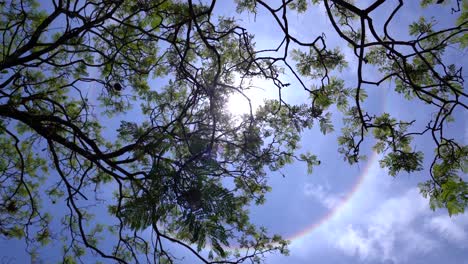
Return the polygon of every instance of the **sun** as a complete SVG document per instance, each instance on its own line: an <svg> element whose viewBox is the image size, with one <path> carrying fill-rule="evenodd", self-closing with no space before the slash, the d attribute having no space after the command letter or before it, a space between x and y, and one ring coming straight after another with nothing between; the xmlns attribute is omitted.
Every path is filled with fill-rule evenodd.
<svg viewBox="0 0 468 264"><path fill-rule="evenodd" d="M249 81L248 85L243 84L244 89L242 94L239 92L235 92L229 96L227 103L227 109L232 115L236 116L240 116L244 114L249 114L251 109L253 114L254 114L259 107L264 104L265 100L275 98L275 94L277 96L274 85L270 81L263 79L258 78L254 78ZM236 85L239 86L241 80L237 79Z"/></svg>

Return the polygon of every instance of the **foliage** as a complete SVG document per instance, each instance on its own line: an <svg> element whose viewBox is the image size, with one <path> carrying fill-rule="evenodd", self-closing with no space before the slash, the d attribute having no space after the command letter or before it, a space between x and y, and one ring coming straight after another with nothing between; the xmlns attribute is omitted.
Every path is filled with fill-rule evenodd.
<svg viewBox="0 0 468 264"><path fill-rule="evenodd" d="M413 172L423 169L424 154L414 148L413 138L431 135L435 148L429 179L420 185L422 194L429 198L432 208L447 207L449 214L463 213L468 204L467 163L468 147L444 134L456 110L467 110L462 67L446 60L445 52L448 47L467 48L467 5L452 0L457 18L453 26L439 29L436 20L422 17L409 26L410 41L389 34L388 27L403 5L403 1L389 12L381 31L376 30L372 17L386 1L377 0L364 10L359 8L350 0L291 0L277 6L261 0L236 0L237 12L265 12L277 22L283 38L281 45L270 50L258 50L255 46L254 36L234 18L215 17L216 2L198 3L172 0L134 1L56 0L47 5L31 0L8 0L0 3L1 46L0 59L0 237L25 239L32 258L38 258L38 249L50 243L63 243L63 263L73 263L96 257L122 263L135 262L173 263L179 260L168 248L168 244L178 245L205 263L240 263L246 261L261 263L266 252L288 253L286 240L250 223L248 209L251 204L262 204L270 188L267 184L267 171L274 172L295 161L306 162L309 174L321 161L312 153L299 153L301 133L317 124L324 135L334 131L331 115L335 108L342 113L344 126L338 139L340 152L348 162L355 163L364 158L359 149L367 137L374 137L374 150L383 155L381 163L394 177L399 171ZM320 6L324 6L333 28L352 50L357 59L357 84L351 87L338 75L348 64L341 49L329 47L323 34L309 42L291 34L287 14L305 13ZM429 124L419 131L414 121L401 121L386 113L377 115L367 112L363 106L368 99L366 89L390 82L394 82L394 90L408 100L424 103L434 108ZM262 78L278 88L279 99L266 101L260 108L235 118L226 108L228 97L234 94L244 94L252 78ZM311 99L309 103L294 105L282 100L281 91L292 84L281 77L288 70ZM378 80L366 75L365 67L371 67L383 76ZM422 0L421 6L432 6L436 1ZM54 230L60 224L64 230Z"/></svg>

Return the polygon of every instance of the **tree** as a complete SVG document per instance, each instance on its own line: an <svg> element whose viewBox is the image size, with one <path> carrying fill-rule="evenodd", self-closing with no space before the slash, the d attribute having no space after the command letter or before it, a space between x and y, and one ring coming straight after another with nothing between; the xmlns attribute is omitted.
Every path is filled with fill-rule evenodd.
<svg viewBox="0 0 468 264"><path fill-rule="evenodd" d="M236 0L238 12L255 12L265 10L276 20L285 38L280 46L267 50L256 50L253 35L233 18L214 17L215 1L203 4L190 1L58 0L43 6L32 0L13 0L0 3L2 38L0 100L0 168L1 172L0 233L3 238L15 237L24 239L33 257L39 247L61 238L64 246L63 262L72 263L95 255L118 262L141 262L172 263L178 260L166 247L168 243L175 243L206 263L239 263L245 261L261 262L263 254L274 251L287 254L287 241L251 224L247 208L251 203L262 204L269 189L265 169L276 172L292 161L306 162L310 170L321 162L311 153L298 153L301 132L318 123L324 135L331 131L330 107L335 106L343 113L345 125L339 139L340 151L348 162L355 163L361 159L360 146L367 136L376 138L374 149L385 156L380 162L394 176L400 171L412 172L422 169L423 154L411 147L412 137L431 134L436 150L430 170L431 179L421 185L422 194L430 197L432 207L446 207L450 214L463 212L468 202L468 188L462 173L467 167L467 147L443 134L456 109L467 109L461 65L445 63L444 50L451 45L461 49L466 47L467 5L453 0L458 19L455 26L434 30L435 22L421 18L409 27L412 40L400 40L388 33L387 26L404 5L402 0L390 13L379 35L370 15L386 1L378 0L365 8L359 8L350 1L339 0L285 1L273 6L261 0ZM329 49L322 34L312 42L302 41L289 30L286 14L304 12L319 5L324 6L335 31L346 41L358 59L356 88L346 88L338 74L347 63L340 49ZM423 101L438 110L423 131L412 131L414 121L398 121L388 113L378 116L367 113L363 107L366 85L379 85L390 80L395 81L394 89L410 100ZM293 105L281 99L268 101L256 111L251 110L236 122L225 106L229 96L237 93L244 94L249 79L262 78L271 81L280 90L290 85L281 78L285 70L290 71L311 98L311 104ZM363 69L366 64L372 65L384 76L379 80L368 80ZM65 229L61 232L50 228L58 220ZM48 207L65 207L67 211L50 213ZM422 0L421 5L435 5L435 1ZM310 80L319 80L319 85L309 86ZM102 215L102 208L108 208L108 214ZM232 249L229 245L250 250Z"/></svg>

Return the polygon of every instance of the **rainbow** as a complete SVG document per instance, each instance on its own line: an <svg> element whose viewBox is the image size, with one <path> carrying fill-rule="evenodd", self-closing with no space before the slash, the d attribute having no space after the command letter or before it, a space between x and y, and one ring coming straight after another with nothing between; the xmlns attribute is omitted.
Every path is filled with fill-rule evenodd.
<svg viewBox="0 0 468 264"><path fill-rule="evenodd" d="M313 223L302 230L285 239L292 241L298 240L308 235L321 226L333 218L351 199L357 192L363 184L366 178L369 174L370 167L376 162L378 155L374 151L369 160L364 168L362 172L356 180L351 190L341 199L340 203L330 210L323 216L320 220Z"/></svg>
<svg viewBox="0 0 468 264"><path fill-rule="evenodd" d="M377 161L379 155L373 151L367 163L362 172L357 179L352 188L340 202L337 206L327 212L320 220L313 223L302 230L286 238L292 242L299 239L303 238L308 235L321 226L330 220L350 201L360 188L363 184L366 178L369 174L369 170ZM382 109L384 113L387 108L387 100L384 98L387 98L387 90L384 90L382 94L380 95L382 100Z"/></svg>
<svg viewBox="0 0 468 264"><path fill-rule="evenodd" d="M347 204L348 204L362 186L363 184L370 174L369 171L371 167L375 164L378 158L378 154L375 152L373 152L361 173L357 178L354 184L351 189L341 200L334 208L330 210L319 220L306 227L300 231L290 236L285 237L283 238L292 242L297 241L305 237L310 234L324 224L329 221ZM236 246L225 247L233 250L236 249L242 251L246 249L240 248ZM205 249L211 248L211 245L206 245Z"/></svg>

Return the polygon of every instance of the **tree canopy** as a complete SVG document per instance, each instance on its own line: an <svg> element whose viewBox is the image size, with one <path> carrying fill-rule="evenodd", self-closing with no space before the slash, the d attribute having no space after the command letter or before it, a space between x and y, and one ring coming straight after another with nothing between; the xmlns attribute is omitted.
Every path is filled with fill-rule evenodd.
<svg viewBox="0 0 468 264"><path fill-rule="evenodd" d="M421 7L441 4L453 6L451 24L437 23L439 18L415 17L406 36L391 33L394 18L409 4L400 1L374 0L366 7L349 0L284 0L275 2L259 0L236 0L237 13L230 17L219 16L215 11L224 1L131 0L58 0L37 2L33 0L8 0L0 2L0 26L2 46L0 54L0 235L2 239L19 238L25 240L32 258L39 258L38 250L53 241L63 245L62 261L71 264L90 257L122 263L176 263L180 260L168 248L168 244L179 246L205 263L260 263L267 252L288 253L286 240L249 222L248 205L263 203L269 190L267 172L274 172L293 162L306 162L310 172L320 163L320 157L300 150L301 133L317 125L324 135L333 131L332 113L343 118L338 150L347 162L354 164L363 159L361 148L364 141L373 141L375 151L383 155L380 164L392 175L422 170L424 159L431 160L426 181L420 184L421 194L429 198L432 208L446 208L449 214L463 213L468 204L468 187L465 174L468 169L468 147L447 131L457 111L467 111L467 94L464 88L463 61L452 61L444 54L450 48L463 52L468 44L468 1L420 0ZM415 125L415 120L399 120L390 113L372 114L364 108L368 89L382 88L384 84L410 102L427 104L433 110L427 124L422 128ZM305 37L294 35L287 16L300 14L322 7L334 30L346 45L331 48L324 33ZM279 96L235 118L226 107L230 95L241 94L248 100L246 93L252 78L262 78L276 88ZM277 46L259 50L251 30L237 21L240 15L264 12L273 18L282 42ZM431 138L435 153L426 157L411 144L414 137ZM311 98L307 104L293 104L283 99L282 92L286 89L303 92ZM347 83L339 74L344 67L356 67L355 83ZM375 23L373 14L385 6L387 16ZM356 59L348 63L343 52L347 48ZM293 76L294 82L286 81L285 73Z"/></svg>

